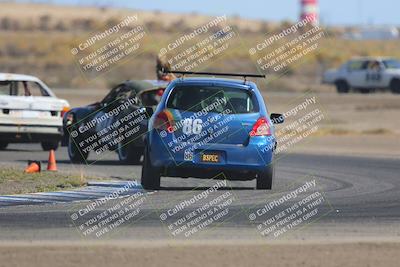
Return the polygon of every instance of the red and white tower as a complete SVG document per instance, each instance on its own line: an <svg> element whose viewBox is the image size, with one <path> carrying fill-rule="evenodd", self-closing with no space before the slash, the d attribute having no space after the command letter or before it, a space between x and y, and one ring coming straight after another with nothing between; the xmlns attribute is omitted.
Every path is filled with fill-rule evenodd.
<svg viewBox="0 0 400 267"><path fill-rule="evenodd" d="M301 0L301 12L300 19L303 20L307 18L311 21L311 23L315 26L319 24L319 15L318 0Z"/></svg>

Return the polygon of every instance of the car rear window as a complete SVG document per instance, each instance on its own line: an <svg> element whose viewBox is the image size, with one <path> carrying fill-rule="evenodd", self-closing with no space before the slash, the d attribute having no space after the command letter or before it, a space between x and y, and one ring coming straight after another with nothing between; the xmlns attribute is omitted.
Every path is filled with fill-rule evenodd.
<svg viewBox="0 0 400 267"><path fill-rule="evenodd" d="M354 60L355 61L350 61L348 64L348 68L350 71L354 71L359 70L366 69L368 65L368 61Z"/></svg>
<svg viewBox="0 0 400 267"><path fill-rule="evenodd" d="M260 111L256 99L248 90L228 87L202 86L177 86L172 91L167 102L167 108L176 109L185 111L196 112L206 109L210 112L218 113L222 113L227 111L228 109L230 114L252 113Z"/></svg>
<svg viewBox="0 0 400 267"><path fill-rule="evenodd" d="M400 67L400 61L396 60L384 60L383 62L386 68L391 69L399 69Z"/></svg>
<svg viewBox="0 0 400 267"><path fill-rule="evenodd" d="M41 85L35 82L27 81L0 81L0 95L22 96L49 96L49 94L43 89Z"/></svg>

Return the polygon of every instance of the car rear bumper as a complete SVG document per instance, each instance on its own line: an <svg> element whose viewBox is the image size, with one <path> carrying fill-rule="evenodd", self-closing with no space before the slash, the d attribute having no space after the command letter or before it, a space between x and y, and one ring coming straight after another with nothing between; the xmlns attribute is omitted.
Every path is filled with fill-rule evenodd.
<svg viewBox="0 0 400 267"><path fill-rule="evenodd" d="M35 125L20 125L0 124L0 139L5 142L13 143L26 142L54 141L58 141L61 140L63 133L62 127L57 126Z"/></svg>
<svg viewBox="0 0 400 267"><path fill-rule="evenodd" d="M275 138L271 137L252 137L247 145L213 144L208 144L205 146L200 146L193 151L191 159L185 158L185 152L181 151L174 153L157 133L153 131L148 136L150 144L149 146L150 158L153 165L158 167L175 168L214 170L245 171L261 171L272 162L274 147L275 149ZM205 153L214 153L219 155L219 163L213 163L203 162L201 156Z"/></svg>

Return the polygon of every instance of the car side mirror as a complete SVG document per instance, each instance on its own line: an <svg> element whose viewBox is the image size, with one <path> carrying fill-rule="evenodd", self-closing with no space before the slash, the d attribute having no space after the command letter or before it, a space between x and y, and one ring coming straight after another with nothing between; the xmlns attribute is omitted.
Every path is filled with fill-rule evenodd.
<svg viewBox="0 0 400 267"><path fill-rule="evenodd" d="M272 120L273 124L280 124L284 122L284 116L281 114L275 113L271 113L270 118Z"/></svg>

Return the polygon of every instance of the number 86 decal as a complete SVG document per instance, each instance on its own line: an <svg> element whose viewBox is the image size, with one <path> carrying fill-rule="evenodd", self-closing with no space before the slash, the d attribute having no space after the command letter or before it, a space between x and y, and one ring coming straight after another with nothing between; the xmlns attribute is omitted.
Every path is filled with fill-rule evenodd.
<svg viewBox="0 0 400 267"><path fill-rule="evenodd" d="M182 130L184 134L188 135L195 134L200 134L202 131L202 125L203 121L200 119L192 119L186 118L188 119L184 119Z"/></svg>

